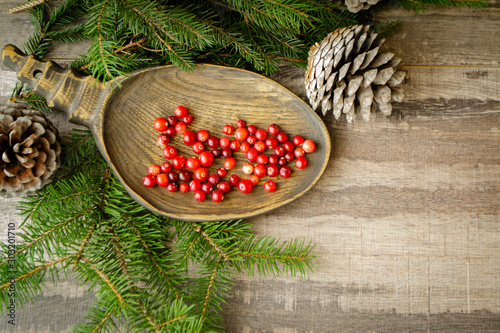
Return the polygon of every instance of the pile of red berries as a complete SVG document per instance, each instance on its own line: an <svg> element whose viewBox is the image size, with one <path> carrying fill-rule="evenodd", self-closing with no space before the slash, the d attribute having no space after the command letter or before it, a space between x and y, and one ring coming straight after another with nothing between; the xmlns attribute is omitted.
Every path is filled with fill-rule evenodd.
<svg viewBox="0 0 500 333"><path fill-rule="evenodd" d="M291 138L275 124L269 125L267 131L252 125L247 126L244 120L238 120L235 127L229 124L223 126L222 131L226 136L219 138L210 134L207 130L203 129L196 132L187 129L187 125L191 124L193 118L184 106L179 106L174 110L174 115L166 118L161 117L156 119L153 126L160 133L157 139L158 143L164 146L162 155L168 160L159 165L151 165L148 170L148 174L143 178L143 185L147 187L161 186L166 187L168 191L173 192L179 191L184 193L193 191L195 200L202 202L209 194L214 202L220 202L233 187L237 187L242 193L250 193L263 176L287 178L291 177L292 169L287 164L294 161L296 169L306 169L308 162L304 155L315 151L317 145L311 140L307 140L298 134ZM197 156L186 157L178 153L177 149L169 143L175 134L182 134L184 143L192 147L193 151ZM243 173L249 176L249 179L242 179L236 174L229 175L228 179L224 180L229 171L236 166L236 159L232 156L237 151L245 154L248 162L243 164L242 169ZM215 159L224 157L223 167L218 168L216 173L210 174L207 168L213 164ZM264 185L265 191L274 192L277 186L273 180L267 180ZM271 155L263 154L268 149L272 151Z"/></svg>

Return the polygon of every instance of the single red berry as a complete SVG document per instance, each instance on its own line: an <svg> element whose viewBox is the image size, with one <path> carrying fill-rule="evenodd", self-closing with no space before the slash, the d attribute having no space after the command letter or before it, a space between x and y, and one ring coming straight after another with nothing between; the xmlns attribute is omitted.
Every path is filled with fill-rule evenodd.
<svg viewBox="0 0 500 333"><path fill-rule="evenodd" d="M232 140L229 147L231 149L234 151L238 151L240 150L241 142L237 140Z"/></svg>
<svg viewBox="0 0 500 333"><path fill-rule="evenodd" d="M148 168L148 172L151 176L156 177L160 172L161 170L159 165L153 164Z"/></svg>
<svg viewBox="0 0 500 333"><path fill-rule="evenodd" d="M316 145L314 141L310 140L305 140L302 145L302 147L306 153L311 153L315 151L316 147Z"/></svg>
<svg viewBox="0 0 500 333"><path fill-rule="evenodd" d="M244 120L238 119L236 123L237 127L240 128L245 127L246 123Z"/></svg>
<svg viewBox="0 0 500 333"><path fill-rule="evenodd" d="M278 146L278 140L274 137L267 137L265 141L265 144L267 148L273 149Z"/></svg>
<svg viewBox="0 0 500 333"><path fill-rule="evenodd" d="M215 202L219 202L223 200L224 198L224 192L222 190L218 189L213 191L211 196L213 201Z"/></svg>
<svg viewBox="0 0 500 333"><path fill-rule="evenodd" d="M231 157L232 157L233 153L233 150L231 148L227 147L222 150L222 156L226 158Z"/></svg>
<svg viewBox="0 0 500 333"><path fill-rule="evenodd" d="M208 178L207 180L210 184L215 185L217 185L220 181L220 177L216 174L211 174Z"/></svg>
<svg viewBox="0 0 500 333"><path fill-rule="evenodd" d="M241 192L246 194L251 192L253 189L253 184L251 180L247 179L241 179L238 184L238 188Z"/></svg>
<svg viewBox="0 0 500 333"><path fill-rule="evenodd" d="M274 150L276 156L280 157L284 156L286 152L284 148L285 147L279 146L277 146Z"/></svg>
<svg viewBox="0 0 500 333"><path fill-rule="evenodd" d="M227 124L225 125L224 125L222 130L225 135L231 135L234 131L234 127L232 125L228 124Z"/></svg>
<svg viewBox="0 0 500 333"><path fill-rule="evenodd" d="M200 154L205 150L205 147L203 143L201 142L195 142L192 146L192 148L195 153Z"/></svg>
<svg viewBox="0 0 500 333"><path fill-rule="evenodd" d="M214 161L214 157L212 153L208 151L203 151L200 155L199 160L200 158L200 164L204 167L209 167Z"/></svg>
<svg viewBox="0 0 500 333"><path fill-rule="evenodd" d="M282 166L286 165L288 161L287 161L285 157L280 157L278 161L278 165L281 166Z"/></svg>
<svg viewBox="0 0 500 333"><path fill-rule="evenodd" d="M240 177L236 174L232 174L229 178L229 183L233 186L238 186L238 185L240 181Z"/></svg>
<svg viewBox="0 0 500 333"><path fill-rule="evenodd" d="M255 186L256 185L257 185L260 179L256 175L252 175L250 178L251 183Z"/></svg>
<svg viewBox="0 0 500 333"><path fill-rule="evenodd" d="M294 160L295 158L295 154L294 156L293 152L289 151L285 153L284 158L289 162Z"/></svg>
<svg viewBox="0 0 500 333"><path fill-rule="evenodd" d="M224 193L228 193L231 190L232 186L228 181L223 181L218 184L218 189L222 190Z"/></svg>
<svg viewBox="0 0 500 333"><path fill-rule="evenodd" d="M167 118L167 122L169 126L173 127L177 124L178 120L175 116L168 116Z"/></svg>
<svg viewBox="0 0 500 333"><path fill-rule="evenodd" d="M283 143L287 141L288 139L288 135L284 132L279 132L276 136L277 139L279 143Z"/></svg>
<svg viewBox="0 0 500 333"><path fill-rule="evenodd" d="M189 184L189 189L194 192L201 189L201 185L202 185L201 181L197 179L193 179Z"/></svg>
<svg viewBox="0 0 500 333"><path fill-rule="evenodd" d="M156 178L156 180L157 184L161 187L165 187L167 186L169 182L168 175L164 173L160 173Z"/></svg>
<svg viewBox="0 0 500 333"><path fill-rule="evenodd" d="M248 152L248 151L251 147L249 143L245 141L243 142L241 142L240 147L240 151L244 153Z"/></svg>
<svg viewBox="0 0 500 333"><path fill-rule="evenodd" d="M268 130L269 134L273 135L277 135L279 132L280 131L279 126L275 124L271 124L270 126L269 124Z"/></svg>
<svg viewBox="0 0 500 333"><path fill-rule="evenodd" d="M181 118L187 115L188 113L187 108L183 106L178 106L174 111L174 113L177 118Z"/></svg>
<svg viewBox="0 0 500 333"><path fill-rule="evenodd" d="M257 156L256 162L260 165L264 165L268 163L268 159L269 159L267 155L261 154Z"/></svg>
<svg viewBox="0 0 500 333"><path fill-rule="evenodd" d="M183 133L186 131L186 124L182 122L178 122L175 126L175 129L176 133L182 134Z"/></svg>
<svg viewBox="0 0 500 333"><path fill-rule="evenodd" d="M192 171L193 171L199 168L200 166L200 162L198 158L196 157L188 157L185 164L186 168Z"/></svg>
<svg viewBox="0 0 500 333"><path fill-rule="evenodd" d="M250 145L254 145L257 140L255 136L256 135L249 135L246 140L246 142L250 144Z"/></svg>
<svg viewBox="0 0 500 333"><path fill-rule="evenodd" d="M218 169L217 170L217 175L222 178L223 177L225 177L227 173L227 169L226 169L222 167Z"/></svg>
<svg viewBox="0 0 500 333"><path fill-rule="evenodd" d="M153 124L154 129L159 132L162 132L166 130L168 126L167 125L167 119L163 118L164 117L160 117L156 119Z"/></svg>
<svg viewBox="0 0 500 333"><path fill-rule="evenodd" d="M183 138L183 142L187 145L191 145L195 143L197 138L195 132L191 130L186 130L184 133Z"/></svg>
<svg viewBox="0 0 500 333"><path fill-rule="evenodd" d="M248 161L253 162L256 160L259 154L259 153L256 148L252 147L247 151L246 156L248 160Z"/></svg>
<svg viewBox="0 0 500 333"><path fill-rule="evenodd" d="M271 164L267 166L266 171L267 175L271 177L274 177L278 175L279 171L279 167L275 164Z"/></svg>
<svg viewBox="0 0 500 333"><path fill-rule="evenodd" d="M177 172L173 170L171 171L167 174L169 181L170 182L177 182L179 180L179 176Z"/></svg>
<svg viewBox="0 0 500 333"><path fill-rule="evenodd" d="M156 181L154 177L148 174L143 179L143 185L146 187L151 188L155 186L156 185Z"/></svg>
<svg viewBox="0 0 500 333"><path fill-rule="evenodd" d="M173 159L177 154L178 153L176 148L171 145L168 145L163 148L163 154L166 159Z"/></svg>
<svg viewBox="0 0 500 333"><path fill-rule="evenodd" d="M268 192L274 192L276 190L277 186L275 182L271 180L267 180L264 185L264 189Z"/></svg>
<svg viewBox="0 0 500 333"><path fill-rule="evenodd" d="M213 156L214 154L214 158L217 158L222 156L222 152L219 148L214 148L212 151Z"/></svg>
<svg viewBox="0 0 500 333"><path fill-rule="evenodd" d="M248 130L245 128L237 128L235 132L235 139L239 141L243 141L246 140L249 134Z"/></svg>
<svg viewBox="0 0 500 333"><path fill-rule="evenodd" d="M262 141L258 141L254 144L254 148L260 153L264 152L266 148L266 146L264 142Z"/></svg>
<svg viewBox="0 0 500 333"><path fill-rule="evenodd" d="M161 145L165 145L169 144L170 140L170 137L168 135L164 134L159 134L157 138L157 142Z"/></svg>
<svg viewBox="0 0 500 333"><path fill-rule="evenodd" d="M254 170L254 166L253 165L249 163L245 163L242 167L243 174L244 173L248 175L252 174Z"/></svg>
<svg viewBox="0 0 500 333"><path fill-rule="evenodd" d="M181 183L179 186L179 188L180 192L185 193L187 193L189 191L189 187L188 183Z"/></svg>
<svg viewBox="0 0 500 333"><path fill-rule="evenodd" d="M295 166L299 169L303 169L307 167L307 160L303 157L299 157L295 162Z"/></svg>
<svg viewBox="0 0 500 333"><path fill-rule="evenodd" d="M194 197L196 201L200 202L204 201L206 197L206 193L201 190L196 190L194 194Z"/></svg>
<svg viewBox="0 0 500 333"><path fill-rule="evenodd" d="M199 130L196 135L197 140L201 142L206 142L208 140L209 136L209 132L207 130L201 129L203 130Z"/></svg>
<svg viewBox="0 0 500 333"><path fill-rule="evenodd" d="M299 147L297 147L294 151L294 153L295 157L299 158L304 156L305 154L305 152L303 148Z"/></svg>
<svg viewBox="0 0 500 333"><path fill-rule="evenodd" d="M211 193L213 190L213 185L208 182L203 182L201 186L201 190L205 192L207 194Z"/></svg>
<svg viewBox="0 0 500 333"><path fill-rule="evenodd" d="M178 188L178 185L175 183L168 183L167 188L168 191L171 192L176 192Z"/></svg>
<svg viewBox="0 0 500 333"><path fill-rule="evenodd" d="M257 127L254 125L252 124L247 127L247 128L250 134L254 134L257 130Z"/></svg>
<svg viewBox="0 0 500 333"><path fill-rule="evenodd" d="M223 164L225 169L229 170L235 167L236 161L233 157L230 157L225 159L224 164Z"/></svg>
<svg viewBox="0 0 500 333"><path fill-rule="evenodd" d="M271 155L270 155L268 159L268 163L273 164L277 164L279 160L279 157L277 155L273 154Z"/></svg>
<svg viewBox="0 0 500 333"><path fill-rule="evenodd" d="M286 166L282 166L279 171L279 174L281 178L289 178L291 175L291 168L285 165Z"/></svg>
<svg viewBox="0 0 500 333"><path fill-rule="evenodd" d="M170 137L174 136L176 134L175 127L171 126L170 126L165 130L165 134Z"/></svg>
<svg viewBox="0 0 500 333"><path fill-rule="evenodd" d="M293 142L288 140L289 141L287 141L283 144L283 148L284 147L286 151L293 151L295 148L295 146Z"/></svg>
<svg viewBox="0 0 500 333"><path fill-rule="evenodd" d="M182 122L186 124L187 125L191 124L192 123L194 119L192 115L188 114L186 116L182 117Z"/></svg>
<svg viewBox="0 0 500 333"><path fill-rule="evenodd" d="M183 168L185 164L186 160L186 158L182 155L177 155L173 158L172 163L173 168L179 170Z"/></svg>
<svg viewBox="0 0 500 333"><path fill-rule="evenodd" d="M205 167L200 167L194 171L194 178L202 182L206 180L207 179L209 175L207 169L203 168Z"/></svg>
<svg viewBox="0 0 500 333"><path fill-rule="evenodd" d="M227 137L223 137L219 140L219 144L221 148L225 148L229 147L231 140Z"/></svg>
<svg viewBox="0 0 500 333"><path fill-rule="evenodd" d="M260 177L264 177L267 173L267 168L263 165L259 164L254 167L253 171L256 176L260 178Z"/></svg>
<svg viewBox="0 0 500 333"><path fill-rule="evenodd" d="M258 141L265 141L265 140L267 137L267 133L266 131L262 129L258 129L255 133L255 136Z"/></svg>
<svg viewBox="0 0 500 333"><path fill-rule="evenodd" d="M163 162L161 166L160 165L161 172L166 173L170 172L172 169L172 167L171 163L167 162Z"/></svg>
<svg viewBox="0 0 500 333"><path fill-rule="evenodd" d="M297 146L301 146L305 140L302 136L298 135L296 135L292 138L292 142Z"/></svg>
<svg viewBox="0 0 500 333"><path fill-rule="evenodd" d="M207 141L207 145L211 148L217 148L219 145L219 140L218 138L214 136L210 136Z"/></svg>
<svg viewBox="0 0 500 333"><path fill-rule="evenodd" d="M183 170L179 171L179 181L187 183L191 181L192 179L192 172L188 171L190 170Z"/></svg>

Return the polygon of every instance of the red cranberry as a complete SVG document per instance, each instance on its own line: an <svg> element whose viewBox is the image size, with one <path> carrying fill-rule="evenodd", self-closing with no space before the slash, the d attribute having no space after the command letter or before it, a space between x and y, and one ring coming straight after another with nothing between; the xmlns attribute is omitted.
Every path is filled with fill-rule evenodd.
<svg viewBox="0 0 500 333"><path fill-rule="evenodd" d="M184 182L190 182L192 179L192 173L190 171L186 170L181 170L179 173L179 181Z"/></svg>
<svg viewBox="0 0 500 333"><path fill-rule="evenodd" d="M176 117L181 118L187 115L188 112L186 107L182 106L178 106L174 111L174 113Z"/></svg>
<svg viewBox="0 0 500 333"><path fill-rule="evenodd" d="M288 151L284 156L285 159L290 162L291 160L292 162L295 158L295 155L292 153L294 152Z"/></svg>
<svg viewBox="0 0 500 333"><path fill-rule="evenodd" d="M222 156L222 152L219 148L214 148L212 151L213 156L214 154L214 158L217 158Z"/></svg>
<svg viewBox="0 0 500 333"><path fill-rule="evenodd" d="M201 142L195 142L192 146L192 148L195 153L200 154L205 150L205 147L203 143Z"/></svg>
<svg viewBox="0 0 500 333"><path fill-rule="evenodd" d="M258 141L254 144L254 148L260 153L264 152L266 148L265 143L262 141Z"/></svg>
<svg viewBox="0 0 500 333"><path fill-rule="evenodd" d="M236 123L237 127L240 128L245 127L246 124L244 120L238 119Z"/></svg>
<svg viewBox="0 0 500 333"><path fill-rule="evenodd" d="M241 142L237 140L232 140L229 147L231 149L234 151L239 151L241 144Z"/></svg>
<svg viewBox="0 0 500 333"><path fill-rule="evenodd" d="M295 157L299 158L304 156L305 154L305 152L303 148L299 147L297 147L294 151L294 153Z"/></svg>
<svg viewBox="0 0 500 333"><path fill-rule="evenodd" d="M222 150L222 156L226 158L231 157L232 157L233 153L233 150L231 148L227 147Z"/></svg>
<svg viewBox="0 0 500 333"><path fill-rule="evenodd" d="M274 149L275 155L278 155L276 156L281 157L285 155L286 151L283 146L278 146Z"/></svg>
<svg viewBox="0 0 500 333"><path fill-rule="evenodd" d="M159 165L153 164L148 168L148 172L151 176L156 177L160 172L161 170Z"/></svg>
<svg viewBox="0 0 500 333"><path fill-rule="evenodd" d="M180 170L181 169L184 167L186 160L186 158L182 155L176 155L173 160L172 163L173 168Z"/></svg>
<svg viewBox="0 0 500 333"><path fill-rule="evenodd" d="M268 192L273 192L275 191L277 187L275 182L271 180L267 180L264 185L264 189Z"/></svg>
<svg viewBox="0 0 500 333"><path fill-rule="evenodd" d="M282 166L286 165L288 161L287 161L285 157L280 157L278 161L278 165L281 166Z"/></svg>
<svg viewBox="0 0 500 333"><path fill-rule="evenodd" d="M225 148L229 147L231 140L227 137L223 137L219 140L219 144L221 148Z"/></svg>
<svg viewBox="0 0 500 333"><path fill-rule="evenodd" d="M224 192L222 190L218 189L212 192L212 196L211 196L213 201L215 202L219 202L223 200L224 198Z"/></svg>
<svg viewBox="0 0 500 333"><path fill-rule="evenodd" d="M250 134L254 134L257 130L257 127L254 125L252 124L247 127L248 131Z"/></svg>
<svg viewBox="0 0 500 333"><path fill-rule="evenodd" d="M191 157L187 158L185 165L189 170L193 171L199 168L200 166L200 162L198 158L194 157Z"/></svg>
<svg viewBox="0 0 500 333"><path fill-rule="evenodd" d="M237 128L235 132L235 139L239 141L243 141L246 140L249 134L248 130L245 128Z"/></svg>
<svg viewBox="0 0 500 333"><path fill-rule="evenodd" d="M217 175L222 178L223 177L225 177L227 173L227 169L226 169L222 167L218 169L217 170Z"/></svg>
<svg viewBox="0 0 500 333"><path fill-rule="evenodd" d="M315 151L316 147L316 144L311 140L305 140L302 145L302 147L306 153L310 153Z"/></svg>
<svg viewBox="0 0 500 333"><path fill-rule="evenodd" d="M255 143L257 140L255 136L253 135L249 135L246 140L246 142L250 144L251 145L255 144Z"/></svg>
<svg viewBox="0 0 500 333"><path fill-rule="evenodd" d="M156 177L156 181L159 186L161 187L165 187L167 186L169 182L168 175L164 173L161 173Z"/></svg>
<svg viewBox="0 0 500 333"><path fill-rule="evenodd" d="M267 137L267 133L266 131L262 129L258 129L255 133L255 136L258 141L264 141Z"/></svg>
<svg viewBox="0 0 500 333"><path fill-rule="evenodd" d="M243 174L244 173L248 175L252 174L254 170L254 166L253 165L249 163L245 163L242 167Z"/></svg>
<svg viewBox="0 0 500 333"><path fill-rule="evenodd" d="M207 180L210 184L215 185L217 185L220 181L220 177L216 174L211 174L208 178Z"/></svg>
<svg viewBox="0 0 500 333"><path fill-rule="evenodd" d="M200 160L200 164L204 167L209 167L214 161L214 157L212 153L207 151L205 151L201 153L199 158Z"/></svg>
<svg viewBox="0 0 500 333"><path fill-rule="evenodd" d="M176 133L183 134L186 130L186 124L182 122L178 122L175 126L175 129Z"/></svg>
<svg viewBox="0 0 500 333"><path fill-rule="evenodd" d="M265 143L266 147L272 149L276 148L278 145L278 140L274 137L268 137L267 139L266 137Z"/></svg>
<svg viewBox="0 0 500 333"><path fill-rule="evenodd" d="M288 137L286 133L284 132L279 132L276 136L276 137L278 141L278 142L283 143L287 141L288 139Z"/></svg>
<svg viewBox="0 0 500 333"><path fill-rule="evenodd" d="M168 191L171 192L176 192L178 188L178 185L175 183L168 183L167 188Z"/></svg>
<svg viewBox="0 0 500 333"><path fill-rule="evenodd" d="M249 143L245 141L243 142L241 142L240 147L240 151L244 153L248 152L248 151L251 147Z"/></svg>
<svg viewBox="0 0 500 333"><path fill-rule="evenodd" d="M275 164L271 164L267 166L266 171L268 176L273 177L277 176L279 172L279 167Z"/></svg>
<svg viewBox="0 0 500 333"><path fill-rule="evenodd" d="M166 131L165 129L165 134L170 137L174 136L176 134L175 127L167 127Z"/></svg>
<svg viewBox="0 0 500 333"><path fill-rule="evenodd" d="M209 132L207 130L201 129L203 130L199 130L196 134L196 137L198 141L202 142L206 142L209 138Z"/></svg>
<svg viewBox="0 0 500 333"><path fill-rule="evenodd" d="M224 192L224 193L228 193L231 190L232 186L228 181L223 181L218 184L218 188Z"/></svg>
<svg viewBox="0 0 500 333"><path fill-rule="evenodd" d="M195 132L191 130L188 130L184 132L183 138L183 142L187 145L191 145L195 143L196 141L196 136Z"/></svg>
<svg viewBox="0 0 500 333"><path fill-rule="evenodd" d="M253 189L253 183L248 179L243 179L239 181L238 185L238 189L243 193L250 193Z"/></svg>
<svg viewBox="0 0 500 333"><path fill-rule="evenodd" d="M257 185L260 179L256 175L252 175L250 178L251 183L255 186L256 185Z"/></svg>
<svg viewBox="0 0 500 333"><path fill-rule="evenodd" d="M143 179L143 185L148 188L151 188L155 186L156 185L156 181L154 177L150 175L146 175Z"/></svg>
<svg viewBox="0 0 500 333"><path fill-rule="evenodd" d="M179 180L179 176L177 172L173 170L171 171L167 174L169 181L173 183L178 181Z"/></svg>
<svg viewBox="0 0 500 333"><path fill-rule="evenodd" d="M295 144L294 146L293 142L288 140L289 141L287 141L283 144L283 148L284 147L286 151L293 151L295 148Z"/></svg>
<svg viewBox="0 0 500 333"><path fill-rule="evenodd" d="M246 156L249 161L252 162L256 160L259 154L259 153L256 148L252 147L247 151Z"/></svg>
<svg viewBox="0 0 500 333"><path fill-rule="evenodd" d="M240 177L237 175L236 174L232 174L229 178L229 183L233 186L238 186L238 184L240 181Z"/></svg>
<svg viewBox="0 0 500 333"><path fill-rule="evenodd" d="M213 185L208 182L204 182L203 184L202 182L201 190L205 192L207 194L211 193L213 190Z"/></svg>
<svg viewBox="0 0 500 333"><path fill-rule="evenodd" d="M177 154L177 150L174 146L170 145L168 145L163 148L163 154L165 158L169 159L173 159Z"/></svg>
<svg viewBox="0 0 500 333"><path fill-rule="evenodd" d="M157 142L161 145L165 145L169 144L170 140L170 137L168 135L164 134L159 134L157 138Z"/></svg>
<svg viewBox="0 0 500 333"><path fill-rule="evenodd" d="M307 167L307 160L303 157L299 157L295 162L295 166L299 169L303 169Z"/></svg>
<svg viewBox="0 0 500 333"><path fill-rule="evenodd" d="M295 135L292 140L295 145L297 146L301 146L305 140L302 136L298 135Z"/></svg>
<svg viewBox="0 0 500 333"><path fill-rule="evenodd" d="M187 125L191 124L192 123L194 119L192 115L187 114L187 115L182 118L182 122L186 124Z"/></svg>
<svg viewBox="0 0 500 333"><path fill-rule="evenodd" d="M277 164L279 159L279 157L277 155L273 154L271 155L270 155L268 159L268 163L273 164Z"/></svg>
<svg viewBox="0 0 500 333"><path fill-rule="evenodd" d="M179 188L180 192L185 193L187 193L189 190L189 185L186 183L181 183L179 186Z"/></svg>
<svg viewBox="0 0 500 333"><path fill-rule="evenodd" d="M280 131L279 126L275 124L271 124L270 126L269 124L268 130L269 134L273 135L277 135L279 132Z"/></svg>
<svg viewBox="0 0 500 333"><path fill-rule="evenodd" d="M218 138L214 136L210 136L207 141L207 145L211 148L217 148L219 145L219 140Z"/></svg>
<svg viewBox="0 0 500 333"><path fill-rule="evenodd" d="M264 177L267 173L267 168L263 165L259 164L255 166L253 170L254 174L258 177Z"/></svg>
<svg viewBox="0 0 500 333"><path fill-rule="evenodd" d="M197 190L196 192L195 190L194 196L195 200L199 202L200 202L204 201L206 197L206 193L201 190Z"/></svg>
<svg viewBox="0 0 500 333"><path fill-rule="evenodd" d="M159 132L162 132L166 130L168 126L167 125L167 119L163 118L164 117L160 117L156 119L153 124L154 129Z"/></svg>
<svg viewBox="0 0 500 333"><path fill-rule="evenodd" d="M205 167L200 167L194 171L194 178L202 182L206 180L207 179L209 175L207 169L203 168Z"/></svg>
<svg viewBox="0 0 500 333"><path fill-rule="evenodd" d="M177 124L178 120L175 116L171 116L167 117L167 119L168 125L173 127L174 126Z"/></svg>
<svg viewBox="0 0 500 333"><path fill-rule="evenodd" d="M282 166L279 171L279 174L281 178L289 178L291 175L291 168L287 166Z"/></svg>
<svg viewBox="0 0 500 333"><path fill-rule="evenodd" d="M257 164L262 165L263 165L267 164L269 159L267 155L261 154L257 156L256 160Z"/></svg>
<svg viewBox="0 0 500 333"><path fill-rule="evenodd" d="M225 135L231 135L234 131L234 127L232 125L228 124L227 124L223 126L223 130L222 130Z"/></svg>
<svg viewBox="0 0 500 333"><path fill-rule="evenodd" d="M165 162L160 166L161 172L166 173L170 172L172 170L172 166L171 163L167 162Z"/></svg>
<svg viewBox="0 0 500 333"><path fill-rule="evenodd" d="M236 163L236 160L234 158L230 157L228 158L226 158L224 162L224 168L228 170L233 169Z"/></svg>
<svg viewBox="0 0 500 333"><path fill-rule="evenodd" d="M195 179L191 181L189 185L190 191L192 191L194 192L201 189L201 185L202 185L201 181L197 179Z"/></svg>

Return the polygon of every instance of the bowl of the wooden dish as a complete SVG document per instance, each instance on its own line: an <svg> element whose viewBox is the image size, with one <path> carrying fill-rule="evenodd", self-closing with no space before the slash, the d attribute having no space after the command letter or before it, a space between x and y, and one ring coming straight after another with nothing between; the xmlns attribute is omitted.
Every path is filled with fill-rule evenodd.
<svg viewBox="0 0 500 333"><path fill-rule="evenodd" d="M301 196L317 182L327 165L330 152L330 137L321 119L307 104L284 87L265 77L251 72L233 68L199 64L194 71L187 73L172 67L165 67L144 71L123 81L123 87L115 92L107 107L103 127L103 138L107 156L113 168L129 193L146 208L166 216L187 221L213 221L245 218L265 213L289 203ZM161 165L166 160L162 153L162 147L157 142L158 132L152 127L156 118L173 115L175 107L184 105L195 119L187 128L194 131L205 129L218 138L225 136L222 132L223 125L232 123L235 127L238 119L266 130L270 124L276 124L291 138L296 134L315 141L317 147L315 152L307 154L308 166L302 170L297 169L294 162L288 163L292 170L291 178L286 178L263 176L250 194L244 194L234 187L220 203L214 203L209 196L202 202L195 201L193 193L169 192L164 187L145 188L141 181L148 172L148 167L153 164ZM242 173L242 165L248 161L244 153L236 151L233 155L237 162L235 168L229 171L224 180L234 173L243 178L251 177ZM184 157L196 156L191 147L184 144L180 133L172 138L171 142ZM276 191L271 193L266 192L263 185L268 179L273 179L277 185ZM223 166L224 157L218 157L208 171L215 174L218 168ZM272 155L272 150L268 149L263 154Z"/></svg>

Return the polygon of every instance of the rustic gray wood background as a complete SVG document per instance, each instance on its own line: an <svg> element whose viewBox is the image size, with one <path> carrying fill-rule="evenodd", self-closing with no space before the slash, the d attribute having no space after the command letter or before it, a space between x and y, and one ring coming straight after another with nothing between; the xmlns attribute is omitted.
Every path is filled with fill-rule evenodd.
<svg viewBox="0 0 500 333"><path fill-rule="evenodd" d="M434 7L419 15L396 9L383 10L379 15L379 19L399 19L402 23L400 29L388 37L385 48L402 57L401 67L407 73L405 102L396 106L392 117L349 125L330 116L325 119L333 143L331 159L324 175L313 189L297 201L266 215L251 219L258 235L272 235L286 239L303 237L317 243L315 251L321 257L314 263L319 267L305 279L282 276L275 278L255 278L234 274L233 293L226 308L225 319L228 332L500 332L500 0L493 0L488 9L475 9ZM14 330L3 316L0 320L0 332L65 332L83 316L94 296L74 281L62 281L45 290L40 301L17 312L18 324ZM33 30L25 13L9 15L7 10L22 1L4 0L0 3L0 47L8 43L22 46ZM285 66L273 78L304 99L303 70ZM15 212L16 200L0 199L0 241L6 241L7 222L21 223ZM57 46L48 56L61 63L85 52L87 44ZM0 65L0 97L9 97L16 80L14 73ZM53 115L56 124L64 134L70 127L63 115Z"/></svg>

